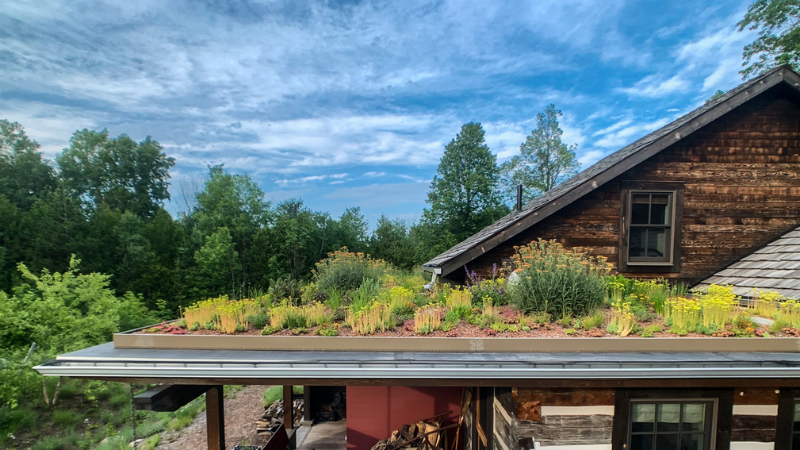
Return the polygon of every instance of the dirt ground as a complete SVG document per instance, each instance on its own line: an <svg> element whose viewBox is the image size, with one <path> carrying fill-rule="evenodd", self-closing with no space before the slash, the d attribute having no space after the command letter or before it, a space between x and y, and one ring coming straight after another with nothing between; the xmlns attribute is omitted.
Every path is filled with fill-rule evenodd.
<svg viewBox="0 0 800 450"><path fill-rule="evenodd" d="M225 400L225 437L226 449L231 450L238 445L266 445L267 437L256 435L256 427L254 423L264 411L263 402L263 393L270 386L246 386ZM156 449L163 450L179 450L201 448L207 448L206 423L206 417L205 412L201 412L189 426L177 432L166 432L162 434L162 438Z"/></svg>

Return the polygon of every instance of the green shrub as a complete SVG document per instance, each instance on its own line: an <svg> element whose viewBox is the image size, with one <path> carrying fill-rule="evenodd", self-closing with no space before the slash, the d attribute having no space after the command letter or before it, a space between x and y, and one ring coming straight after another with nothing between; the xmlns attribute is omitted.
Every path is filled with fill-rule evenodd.
<svg viewBox="0 0 800 450"><path fill-rule="evenodd" d="M604 258L589 256L587 251L579 249L566 250L562 245L554 241L539 240L518 248L513 258L518 279L509 289L512 302L523 312L546 312L556 317L563 317L590 314L599 308L606 296L605 276L609 270Z"/></svg>
<svg viewBox="0 0 800 450"><path fill-rule="evenodd" d="M334 288L327 292L328 296L325 302L326 305L335 311L341 307L342 303L343 293L339 290Z"/></svg>
<svg viewBox="0 0 800 450"><path fill-rule="evenodd" d="M268 323L268 317L266 311L262 311L255 315L250 315L247 320L254 328L261 329Z"/></svg>
<svg viewBox="0 0 800 450"><path fill-rule="evenodd" d="M369 306L373 299L377 296L380 291L380 285L377 280L369 278L365 278L360 286L355 290L350 293L351 312L356 313L364 309Z"/></svg>
<svg viewBox="0 0 800 450"><path fill-rule="evenodd" d="M270 280L270 285L268 291L268 296L271 301L280 301L286 299L291 299L293 303L297 303L302 297L302 285L300 281L295 280L288 276Z"/></svg>
<svg viewBox="0 0 800 450"><path fill-rule="evenodd" d="M564 330L564 334L568 336L578 335L578 331L576 329L572 328L569 328Z"/></svg>
<svg viewBox="0 0 800 450"><path fill-rule="evenodd" d="M357 289L367 280L371 280L377 283L382 275L390 269L389 265L382 260L374 259L362 253L348 252L346 248L329 254L327 258L317 263L314 272L314 277L319 290L326 292L335 289L345 292Z"/></svg>

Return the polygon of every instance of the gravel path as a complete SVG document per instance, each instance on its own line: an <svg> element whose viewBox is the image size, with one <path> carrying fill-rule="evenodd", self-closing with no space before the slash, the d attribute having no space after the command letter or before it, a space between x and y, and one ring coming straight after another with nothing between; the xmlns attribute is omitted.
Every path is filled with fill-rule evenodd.
<svg viewBox="0 0 800 450"><path fill-rule="evenodd" d="M231 397L225 399L225 434L226 450L232 450L235 445L262 445L266 444L266 437L256 435L256 427L254 423L264 411L263 402L263 393L270 386L246 386ZM203 448L207 448L206 421L206 416L203 410L188 427L176 432L164 432L156 450L181 450Z"/></svg>

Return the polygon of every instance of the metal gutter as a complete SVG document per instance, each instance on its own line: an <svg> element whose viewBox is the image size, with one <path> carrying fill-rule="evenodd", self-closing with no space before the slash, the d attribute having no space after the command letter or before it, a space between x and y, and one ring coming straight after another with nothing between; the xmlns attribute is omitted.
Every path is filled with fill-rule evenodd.
<svg viewBox="0 0 800 450"><path fill-rule="evenodd" d="M338 379L520 379L660 379L713 378L717 379L734 378L800 378L800 367L652 367L610 368L594 367L572 368L567 367L553 368L529 367L471 367L462 366L444 367L399 367L391 364L381 367L295 367L291 364L285 367L265 367L238 365L208 364L203 367L195 367L178 364L149 365L138 363L115 365L100 364L64 365L57 363L49 363L33 368L44 376L60 376L98 378L206 378L315 379L319 378Z"/></svg>

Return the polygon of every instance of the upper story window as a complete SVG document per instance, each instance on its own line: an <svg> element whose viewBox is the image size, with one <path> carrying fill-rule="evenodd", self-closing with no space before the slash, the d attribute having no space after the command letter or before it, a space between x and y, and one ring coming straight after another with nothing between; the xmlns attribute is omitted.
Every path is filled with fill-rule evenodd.
<svg viewBox="0 0 800 450"><path fill-rule="evenodd" d="M623 189L622 200L623 204L621 222L620 271L634 270L639 266L643 266L650 270L658 266L668 271L679 270L680 215L682 208L682 190L673 183L629 183Z"/></svg>

